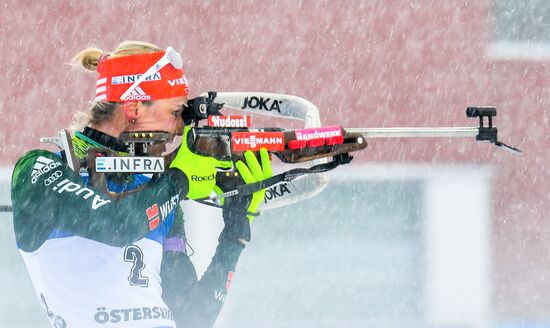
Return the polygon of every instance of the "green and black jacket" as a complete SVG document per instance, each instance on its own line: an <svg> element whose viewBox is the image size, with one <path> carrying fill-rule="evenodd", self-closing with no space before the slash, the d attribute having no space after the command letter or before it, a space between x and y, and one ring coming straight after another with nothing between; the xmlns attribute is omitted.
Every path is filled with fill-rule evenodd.
<svg viewBox="0 0 550 328"><path fill-rule="evenodd" d="M22 156L16 164L12 178L12 202L14 211L13 220L17 246L23 252L35 252L49 239L67 236L77 236L115 247L124 247L138 240L154 235L156 240L162 244L164 249L160 273L162 281L162 297L171 310L178 327L211 327L222 308L225 298L227 282L232 275L243 247L238 241L221 238L213 258L203 277L199 280L187 253L182 209L177 205L187 192L187 179L182 172L175 170L150 178L140 174L112 175L107 180L108 189L115 192L130 191L139 187L138 191L115 200L103 192L88 185L88 175L75 173L63 162L60 154L42 150L32 150ZM108 148L121 152L124 148L116 139L93 129L87 128L81 133L77 131L73 139L75 153L80 160L84 159L89 148Z"/></svg>

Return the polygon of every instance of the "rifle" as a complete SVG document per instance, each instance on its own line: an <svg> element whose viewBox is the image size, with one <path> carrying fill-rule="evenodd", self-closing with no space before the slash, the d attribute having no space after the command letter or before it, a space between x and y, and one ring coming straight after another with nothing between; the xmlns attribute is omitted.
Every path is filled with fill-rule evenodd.
<svg viewBox="0 0 550 328"><path fill-rule="evenodd" d="M288 195L286 200L266 201L264 208L273 208L300 200L289 197L294 193L303 192L303 188L294 187L293 180L300 178L305 179L312 173L324 173L342 165L350 163L353 158L350 153L367 148L366 138L421 137L474 137L479 141L488 141L517 155L521 154L520 150L505 144L497 139L497 130L492 121L497 112L495 107L468 107L466 111L467 118L479 118L479 127L434 127L360 128L343 128L339 126L321 127L317 108L306 100L298 97L267 93L234 92L222 93L211 91L189 101L188 107L181 113L186 125L193 125L192 132L188 140L188 147L196 153L234 161L241 159L244 151L248 150L257 151L262 147L266 148L284 163L300 163L312 161L314 165L308 168L291 169L265 180L253 184L236 186L234 190L198 201L215 203L218 199L238 194L248 194L267 187L276 193L276 185L287 184L284 188ZM250 116L223 116L221 108L254 113L263 111L264 115L301 119L306 123L304 129L290 130L274 127L255 129L250 128ZM309 197L321 191L329 180L324 177L319 181L309 184ZM208 120L208 125L198 126L202 120ZM279 192L279 197L285 196L283 192ZM259 142L252 143L252 138Z"/></svg>
<svg viewBox="0 0 550 328"><path fill-rule="evenodd" d="M309 198L322 191L328 183L327 172L339 166L350 163L353 158L350 153L367 148L366 138L441 137L474 137L479 141L488 141L517 155L521 154L520 150L505 144L497 139L498 129L491 122L497 113L495 107L468 107L466 111L467 118L479 118L479 125L475 127L405 127L383 128L343 128L339 126L321 127L318 107L303 98L281 94L246 92L231 92L219 93L212 91L190 100L181 113L186 125L192 125L188 145L191 150L199 154L216 157L220 159L236 161L242 158L246 150L258 151L263 146L283 162L292 164L307 163L310 167L294 168L254 184L236 186L233 190L197 201L217 207L221 198L239 194L248 194L266 188L271 196L265 198L264 209L276 208ZM238 111L297 120L304 123L304 129L289 130L277 127L254 129L250 128L250 116L226 116L221 113L222 108ZM169 139L166 133L155 131L140 133L123 133L119 138L129 146L131 156L147 155L151 149ZM94 161L88 158L87 163L75 163L69 137L66 131L60 131L59 136L54 142L62 149L72 169L84 166L91 168L101 176ZM217 179L228 179L235 174L234 169L218 172ZM170 163L176 151L164 157L161 171L164 170L164 163ZM11 211L11 206L0 206L0 212ZM203 120L208 120L208 125L198 126ZM42 138L42 141L52 142L51 138ZM147 160L148 157L138 157Z"/></svg>

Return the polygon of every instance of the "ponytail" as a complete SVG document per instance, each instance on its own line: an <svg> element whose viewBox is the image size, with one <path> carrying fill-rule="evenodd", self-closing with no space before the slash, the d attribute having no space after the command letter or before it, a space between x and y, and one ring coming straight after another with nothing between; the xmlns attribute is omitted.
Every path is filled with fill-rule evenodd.
<svg viewBox="0 0 550 328"><path fill-rule="evenodd" d="M120 57L139 54L143 54L164 51L162 49L153 44L140 41L124 41L118 45L115 51L111 53L107 53L97 48L90 47L81 51L72 58L72 66L83 68L88 71L96 72L99 62L108 58ZM111 119L115 111L118 107L120 103L112 102L105 102L99 101L94 103L90 112L84 113L76 113L73 119L73 128L79 129L84 125L98 125Z"/></svg>
<svg viewBox="0 0 550 328"><path fill-rule="evenodd" d="M95 48L88 48L83 50L73 57L72 61L73 65L82 67L89 71L97 71L97 67L99 62L99 58L102 56L103 52L102 50Z"/></svg>

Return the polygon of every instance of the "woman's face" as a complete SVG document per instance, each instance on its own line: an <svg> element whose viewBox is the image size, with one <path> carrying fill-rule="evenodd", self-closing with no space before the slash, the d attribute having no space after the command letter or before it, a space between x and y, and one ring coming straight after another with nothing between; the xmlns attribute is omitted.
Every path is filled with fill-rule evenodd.
<svg viewBox="0 0 550 328"><path fill-rule="evenodd" d="M173 134L181 134L183 130L183 120L181 116L182 107L187 104L188 96L181 96L172 98L156 100L151 103L153 104L146 105L142 103L138 103L138 115L135 123L129 123L126 131L164 131Z"/></svg>

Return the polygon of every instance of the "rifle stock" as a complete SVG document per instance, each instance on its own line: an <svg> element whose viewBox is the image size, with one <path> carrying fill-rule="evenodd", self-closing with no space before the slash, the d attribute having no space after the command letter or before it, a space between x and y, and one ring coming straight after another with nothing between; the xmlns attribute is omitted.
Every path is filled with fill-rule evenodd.
<svg viewBox="0 0 550 328"><path fill-rule="evenodd" d="M349 132L342 128L334 126L335 127L326 127L295 130L285 130L277 128L269 128L258 130L251 130L243 128L233 129L200 127L194 128L189 141L189 148L199 154L216 157L220 159L237 161L243 157L244 152L248 150L257 151L263 147L276 156L284 163L300 163L322 158L328 158L361 150L367 147L367 142L361 133L355 132Z"/></svg>

